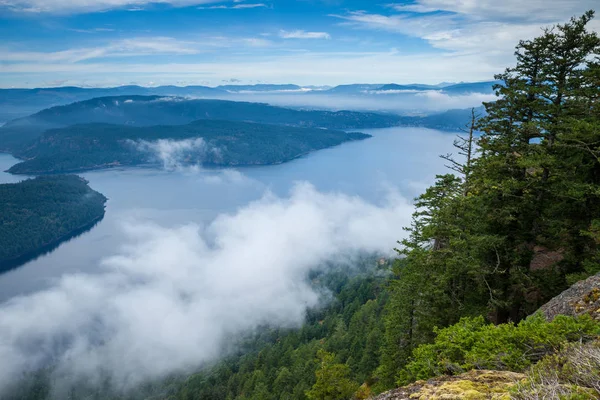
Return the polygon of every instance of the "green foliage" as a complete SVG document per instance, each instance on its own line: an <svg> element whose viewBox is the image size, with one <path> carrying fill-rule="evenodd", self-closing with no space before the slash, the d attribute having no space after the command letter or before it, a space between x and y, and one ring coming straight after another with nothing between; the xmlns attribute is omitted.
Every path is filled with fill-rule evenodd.
<svg viewBox="0 0 600 400"><path fill-rule="evenodd" d="M414 350L411 360L399 374L399 384L406 384L419 379L425 379L439 375L463 373L472 369L488 369L521 372L546 355L556 352L566 343L589 341L600 334L600 324L588 316L575 318L559 315L551 322L547 322L540 314L535 314L516 325L511 323L496 325L485 323L483 317L469 318L462 318L459 323L443 329L435 329L437 336L433 343L421 345Z"/></svg>
<svg viewBox="0 0 600 400"><path fill-rule="evenodd" d="M598 271L599 260L600 176L600 116L598 102L600 95L600 39L597 34L585 30L594 13L589 12L581 17L547 30L539 38L518 43L516 55L518 64L498 76L497 101L485 104L487 115L475 124L481 133L477 140L478 153L464 165L447 155L454 170L461 172L461 176L444 175L416 201L417 208L407 239L402 242L399 252L404 258L397 261L386 313L385 341L379 371L382 387L394 387L396 374L403 368L415 348L434 339L434 327L446 327L456 323L463 317L484 316L493 323L519 322L574 282ZM459 141L459 153L470 148L468 141Z"/></svg>
<svg viewBox="0 0 600 400"><path fill-rule="evenodd" d="M346 364L335 363L335 355L320 349L317 354L319 363L319 367L316 372L316 381L310 390L306 392L308 400L348 400L358 390L359 385L349 379L350 369Z"/></svg>
<svg viewBox="0 0 600 400"><path fill-rule="evenodd" d="M46 247L56 243L70 235L75 231L82 229L103 217L106 198L102 195L90 189L85 180L76 176L51 176L26 180L19 183L0 185L0 267L6 267L21 257L32 256Z"/></svg>
<svg viewBox="0 0 600 400"><path fill-rule="evenodd" d="M243 342L239 353L223 361L217 366L195 374L183 384L174 399L179 400L204 399L218 400L255 398L266 387L269 398L296 400L306 400L309 392L314 396L325 393L332 395L343 392L353 394L358 388L358 383L367 382L361 393L369 392L369 384L376 380L375 372L383 342L383 310L388 297L384 283L387 279L387 264L381 266L370 258L359 262L355 267L361 273L357 276L350 276L343 270L325 273L315 272L310 277L314 285L330 289L336 297L326 308L309 310L306 323L299 329L264 329ZM327 389L332 383L332 379L341 384L335 389ZM315 387L320 376L322 381Z"/></svg>

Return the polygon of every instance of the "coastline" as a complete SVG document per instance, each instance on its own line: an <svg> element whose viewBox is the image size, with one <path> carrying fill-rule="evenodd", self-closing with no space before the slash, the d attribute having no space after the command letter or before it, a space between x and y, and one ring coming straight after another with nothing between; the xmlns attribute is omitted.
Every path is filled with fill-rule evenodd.
<svg viewBox="0 0 600 400"><path fill-rule="evenodd" d="M105 211L103 211L101 215L97 216L92 220L45 244L35 249L23 253L15 257L8 259L0 260L0 274L2 274L26 264L57 249L61 245L89 231L102 221L105 215Z"/></svg>

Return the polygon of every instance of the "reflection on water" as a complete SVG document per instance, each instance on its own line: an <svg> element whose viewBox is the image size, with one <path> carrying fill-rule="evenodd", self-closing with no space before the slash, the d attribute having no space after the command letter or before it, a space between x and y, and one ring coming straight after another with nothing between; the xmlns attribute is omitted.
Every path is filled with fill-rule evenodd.
<svg viewBox="0 0 600 400"><path fill-rule="evenodd" d="M406 198L413 198L432 182L436 174L444 173L443 161L438 156L452 151L453 134L419 128L392 128L364 131L373 134L373 138L363 141L347 143L337 147L316 152L288 163L272 166L242 168L235 170L187 170L171 172L147 169L119 169L91 172L83 174L93 188L108 197L106 216L94 228L59 246L54 250L0 276L0 301L46 287L64 273L95 272L102 267L102 259L114 254L126 242L122 226L133 219L147 221L165 226L175 226L190 223L206 225L221 213L230 213L269 193L285 197L296 182L308 181L321 191L329 192L333 191L361 197L373 203L383 203L393 188ZM0 170L4 171L18 161L9 155L0 154ZM24 178L0 172L0 183L15 182Z"/></svg>
<svg viewBox="0 0 600 400"><path fill-rule="evenodd" d="M5 171L15 164L19 162L19 160L6 153L0 153L0 183L15 183L27 178L25 177L12 175L6 172Z"/></svg>
<svg viewBox="0 0 600 400"><path fill-rule="evenodd" d="M103 218L100 218L91 223L64 236L60 239L40 248L36 250L25 254L17 258L7 261L0 261L0 274L4 273L34 261L41 257L49 254L55 250L63 244L75 239L81 235L92 230Z"/></svg>

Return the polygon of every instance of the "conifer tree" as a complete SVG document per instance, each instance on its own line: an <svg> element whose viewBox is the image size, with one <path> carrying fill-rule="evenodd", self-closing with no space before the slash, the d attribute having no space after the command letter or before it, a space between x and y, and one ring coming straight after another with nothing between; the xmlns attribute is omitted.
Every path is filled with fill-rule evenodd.
<svg viewBox="0 0 600 400"><path fill-rule="evenodd" d="M335 355L320 349L317 354L320 364L319 368L316 372L316 382L310 390L305 393L309 400L345 400L351 398L358 389L359 385L349 379L350 371L348 365L335 363Z"/></svg>

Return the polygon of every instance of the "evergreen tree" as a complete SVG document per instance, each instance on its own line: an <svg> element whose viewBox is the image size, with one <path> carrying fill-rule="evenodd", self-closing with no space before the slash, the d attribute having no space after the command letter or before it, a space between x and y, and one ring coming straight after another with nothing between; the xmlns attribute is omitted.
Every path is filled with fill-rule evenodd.
<svg viewBox="0 0 600 400"><path fill-rule="evenodd" d="M352 397L354 393L358 390L359 385L349 379L350 371L349 367L344 364L335 363L335 355L320 349L317 355L320 365L316 373L316 382L310 390L305 393L309 400L346 400Z"/></svg>
<svg viewBox="0 0 600 400"><path fill-rule="evenodd" d="M487 114L475 124L473 118L469 137L460 137L456 144L466 161L454 159L450 154L444 157L458 177L450 175L439 176L435 184L416 200L416 208L408 239L403 241L399 252L402 257L394 266L395 276L386 313L385 343L378 372L382 387L392 387L399 370L407 363L415 346L432 341L433 328L450 326L462 317L484 315L493 323L518 322L565 288L572 280L584 277L598 270L600 234L600 123L598 101L600 97L599 70L600 38L585 28L593 16L592 11L546 31L538 38L517 44L516 66L495 77L502 82L495 87L499 99L485 105ZM473 154L472 140L475 127L483 133L477 141L477 154Z"/></svg>

